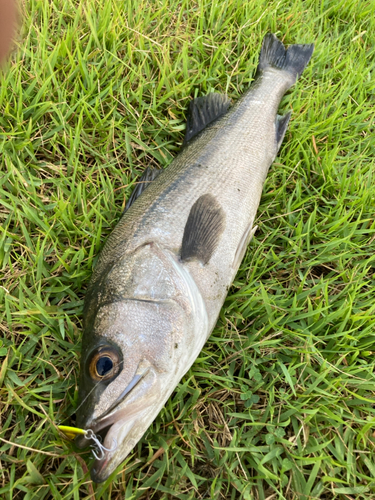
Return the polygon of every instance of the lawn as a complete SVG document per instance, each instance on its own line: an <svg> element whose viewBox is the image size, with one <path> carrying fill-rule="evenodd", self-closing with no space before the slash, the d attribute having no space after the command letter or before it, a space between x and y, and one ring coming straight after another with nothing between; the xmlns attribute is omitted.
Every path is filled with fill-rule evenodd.
<svg viewBox="0 0 375 500"><path fill-rule="evenodd" d="M375 499L375 185L374 155L375 151L375 2L367 1L125 0L30 0L22 3L22 26L16 48L0 77L0 499L16 499L231 499L259 500L288 499ZM280 112L292 111L292 119L282 147L269 173L256 220L258 228L223 307L216 328L198 358L140 443L111 478L99 486L92 483L88 473L91 451L79 451L57 431L56 424L71 424L77 401L83 298L99 251L119 219L136 181L148 165L167 167L182 145L189 99L214 91L227 93L234 102L248 87L255 73L262 37L268 32L274 32L286 43L316 43L313 58L299 81L283 99Z"/></svg>

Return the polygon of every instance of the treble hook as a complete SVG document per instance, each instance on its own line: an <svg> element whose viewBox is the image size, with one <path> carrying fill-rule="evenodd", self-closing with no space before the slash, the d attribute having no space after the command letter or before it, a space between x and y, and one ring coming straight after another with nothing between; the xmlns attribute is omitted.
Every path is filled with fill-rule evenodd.
<svg viewBox="0 0 375 500"><path fill-rule="evenodd" d="M90 429L89 428L86 432L85 437L86 439L94 441L94 444L90 446L92 449L92 453L95 458L100 461L104 459L105 455L104 451L110 452L114 451L117 447L117 441L114 437L113 440L113 447L111 448L106 448L101 442L100 437L96 436L94 432ZM98 452L100 456L99 456L95 453Z"/></svg>

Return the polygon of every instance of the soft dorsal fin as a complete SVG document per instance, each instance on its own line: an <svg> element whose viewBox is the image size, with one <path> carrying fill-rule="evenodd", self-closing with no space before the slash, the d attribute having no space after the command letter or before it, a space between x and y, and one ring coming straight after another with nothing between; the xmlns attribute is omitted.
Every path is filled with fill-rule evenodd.
<svg viewBox="0 0 375 500"><path fill-rule="evenodd" d="M291 112L289 112L284 115L277 115L276 122L276 134L277 150L279 150L282 142L284 138L289 122L291 116Z"/></svg>
<svg viewBox="0 0 375 500"><path fill-rule="evenodd" d="M158 176L162 169L151 168L153 167L147 167L143 173L140 179L138 180L134 189L126 204L124 214L134 202L142 193L157 176Z"/></svg>
<svg viewBox="0 0 375 500"><path fill-rule="evenodd" d="M207 264L214 252L217 246L225 226L225 214L223 209L215 197L210 194L205 194L198 198L191 209L189 215L184 231L181 250L181 261L195 258L199 260L204 264Z"/></svg>
<svg viewBox="0 0 375 500"><path fill-rule="evenodd" d="M215 120L226 113L230 105L230 100L227 95L218 93L210 93L208 95L194 99L190 102L187 120L186 131L184 141L184 143L187 143L207 126Z"/></svg>

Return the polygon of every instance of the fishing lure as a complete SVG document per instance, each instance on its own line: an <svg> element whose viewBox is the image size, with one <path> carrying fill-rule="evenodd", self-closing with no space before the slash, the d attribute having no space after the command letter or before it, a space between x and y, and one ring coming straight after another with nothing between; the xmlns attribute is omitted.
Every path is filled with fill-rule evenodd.
<svg viewBox="0 0 375 500"><path fill-rule="evenodd" d="M84 429L68 426L59 425L61 426L57 426L59 430L63 432L68 438L72 440L78 435L83 435L87 440L91 440L95 444L89 445L92 449L92 453L94 457L98 460L103 460L105 457L105 451L110 452L114 451L117 447L117 442L115 438L113 440L113 448L105 448L101 441L101 437L96 435L91 429L84 430Z"/></svg>

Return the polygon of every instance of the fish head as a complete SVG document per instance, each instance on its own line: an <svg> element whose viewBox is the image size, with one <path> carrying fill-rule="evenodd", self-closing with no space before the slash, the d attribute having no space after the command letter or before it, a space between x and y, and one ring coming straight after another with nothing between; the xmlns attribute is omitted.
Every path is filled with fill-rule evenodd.
<svg viewBox="0 0 375 500"><path fill-rule="evenodd" d="M90 294L90 300L95 306L92 313L86 310L81 363L77 425L102 437L101 456L92 464L91 477L96 482L102 482L116 469L142 436L163 406L180 379L191 365L196 356L195 338L197 331L196 319L198 314L188 280L173 258L155 248L142 248L130 264L133 272L123 272L123 267L129 265L129 257L126 263L120 262L114 267L100 286L102 296ZM83 448L91 443L87 438L81 437L76 439L77 446ZM109 285L110 293L105 292Z"/></svg>

